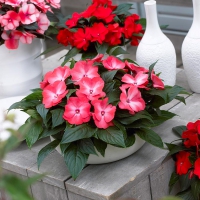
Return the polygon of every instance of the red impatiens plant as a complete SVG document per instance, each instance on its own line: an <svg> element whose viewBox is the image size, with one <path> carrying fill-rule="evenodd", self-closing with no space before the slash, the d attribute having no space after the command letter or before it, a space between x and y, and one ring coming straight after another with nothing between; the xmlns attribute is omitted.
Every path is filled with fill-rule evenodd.
<svg viewBox="0 0 200 200"><path fill-rule="evenodd" d="M200 145L200 120L195 121L197 122L190 122L185 126L178 126L173 128L173 130L180 139L182 143L174 144L172 143L167 145L171 154L175 161L176 171L172 173L169 185L171 190L175 183L179 181L180 185L180 192L176 195L178 196L184 198L182 199L199 200L200 198L200 155L199 151Z"/></svg>
<svg viewBox="0 0 200 200"><path fill-rule="evenodd" d="M53 22L57 22L59 20L54 15L54 10L60 8L60 0L0 0L0 45L3 44L9 49L18 49L19 41L26 44L30 44L34 38L38 37L39 38L44 38L44 34L50 25L50 22L53 18Z"/></svg>
<svg viewBox="0 0 200 200"><path fill-rule="evenodd" d="M171 112L158 109L163 105L171 101L175 98L184 102L184 97L176 96L185 90L178 86L171 87L165 86L162 81L154 72L153 68L155 64L151 65L149 70L136 65L133 61L124 59L123 61L116 57L110 56L103 58L103 54L99 54L98 56L92 59L81 60L76 62L73 59L70 66L58 67L44 76L44 80L40 83L41 89L34 89L32 93L20 101L12 105L9 109L20 109L31 116L20 129L20 131L26 130L26 142L30 148L36 141L46 137L52 136L55 140L51 142L40 151L38 155L38 167L45 157L59 145L64 156L66 164L74 180L84 167L89 155L100 153L103 157L108 144L122 148L131 147L135 142L135 134L153 145L163 148L163 143L159 135L150 129L175 116Z"/></svg>
<svg viewBox="0 0 200 200"><path fill-rule="evenodd" d="M80 13L75 12L66 22L65 27L59 27L61 28L57 36L58 43L60 43L66 46L70 45L71 49L66 55L66 61L80 52L83 58L90 58L94 57L99 53L107 53L115 51L115 55L120 53L125 55L126 51L122 48L118 46L124 46L128 43L134 46L137 46L142 37L144 32L142 24L145 24L145 19L141 19L137 14L132 14L130 11L132 4L128 3L117 5L113 5L112 0L93 0L91 5L84 11Z"/></svg>

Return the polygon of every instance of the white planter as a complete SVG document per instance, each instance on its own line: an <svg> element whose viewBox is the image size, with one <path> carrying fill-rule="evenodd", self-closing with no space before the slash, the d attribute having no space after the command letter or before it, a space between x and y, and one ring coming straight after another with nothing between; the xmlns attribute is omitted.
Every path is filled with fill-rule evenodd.
<svg viewBox="0 0 200 200"><path fill-rule="evenodd" d="M31 44L24 44L20 43L18 49L12 50L7 49L4 45L0 46L0 61L1 59L0 66L0 98L2 98L20 95L25 95L31 91L29 90L34 88L39 87L39 83L42 78L42 65L41 58L36 58L41 52L41 42L39 39L35 39Z"/></svg>
<svg viewBox="0 0 200 200"><path fill-rule="evenodd" d="M195 93L200 93L200 1L198 0L193 0L193 11L194 13L192 26L191 27L183 42L182 47L182 55L183 65L187 79L189 85L192 91L197 92Z"/></svg>
<svg viewBox="0 0 200 200"><path fill-rule="evenodd" d="M115 147L111 145L107 145L107 147L105 151L105 156L103 157L96 149L98 156L90 154L88 159L87 164L100 164L113 162L127 157L134 153L138 150L144 145L145 141L140 138L136 135L135 134L136 138L135 142L131 147L125 148L121 148ZM62 155L61 150L59 146L55 149ZM52 141L55 140L51 137L50 137Z"/></svg>
<svg viewBox="0 0 200 200"><path fill-rule="evenodd" d="M157 61L158 61L154 68L155 72L160 74L161 72L160 77L164 82L165 86L166 85L174 86L176 79L176 54L175 49L172 43L164 34L161 30L159 26L157 16L156 1L152 0L144 2L145 9L146 15L147 25L145 33L137 49L136 54L136 60L139 65L144 67L148 69L150 65Z"/></svg>

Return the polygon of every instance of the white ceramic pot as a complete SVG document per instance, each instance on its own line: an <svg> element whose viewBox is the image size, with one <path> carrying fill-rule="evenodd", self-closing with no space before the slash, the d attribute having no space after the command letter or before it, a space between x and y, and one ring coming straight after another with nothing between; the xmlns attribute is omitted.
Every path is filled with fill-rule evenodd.
<svg viewBox="0 0 200 200"><path fill-rule="evenodd" d="M136 138L135 142L131 147L125 148L121 148L115 147L111 145L107 145L107 147L105 151L105 156L103 157L96 149L98 156L91 154L90 154L88 159L87 164L100 164L113 162L127 157L134 153L138 150L144 145L145 141L140 138L136 135L135 134ZM62 154L61 151L60 146L59 146L55 149L61 154ZM51 137L50 137L52 142L54 139Z"/></svg>
<svg viewBox="0 0 200 200"><path fill-rule="evenodd" d="M0 98L2 98L20 95L25 95L29 93L31 89L39 87L39 83L42 78L42 63L40 57L36 58L41 52L41 42L39 39L35 39L31 44L24 44L20 43L18 49L14 50L9 50L3 45L0 46L0 61L1 59L0 66Z"/></svg>
<svg viewBox="0 0 200 200"><path fill-rule="evenodd" d="M189 85L192 91L197 92L195 93L200 93L200 1L198 0L193 0L193 11L194 13L192 26L191 27L183 42L182 47L182 55L183 65L187 79Z"/></svg>
<svg viewBox="0 0 200 200"><path fill-rule="evenodd" d="M146 15L147 25L145 33L137 49L136 54L136 60L139 65L144 67L148 69L150 65L157 61L158 61L154 68L155 72L160 74L161 72L160 77L164 82L165 86L166 85L174 86L176 79L176 54L175 49L172 43L161 30L159 25L158 22L157 16L156 1L152 0L144 2L145 9Z"/></svg>

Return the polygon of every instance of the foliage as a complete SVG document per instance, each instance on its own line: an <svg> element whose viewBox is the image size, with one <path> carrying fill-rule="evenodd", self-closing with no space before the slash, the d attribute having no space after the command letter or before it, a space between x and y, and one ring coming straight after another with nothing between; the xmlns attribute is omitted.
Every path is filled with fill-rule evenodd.
<svg viewBox="0 0 200 200"><path fill-rule="evenodd" d="M70 45L71 49L65 56L65 60L63 65L71 58L77 54L81 52L82 58L91 58L95 57L98 53L105 54L105 53L115 55L124 54L128 53L124 50L124 46L129 43L134 46L137 46L143 35L146 24L146 20L141 18L136 14L132 14L131 12L133 9L132 4L128 3L125 3L117 5L113 5L112 0L93 0L91 4L83 12L79 13L75 12L70 16L66 17L65 22L60 27L59 32L57 36L58 43L66 46Z"/></svg>
<svg viewBox="0 0 200 200"><path fill-rule="evenodd" d="M75 62L72 58L70 67L66 66L57 68L47 73L40 84L41 88L34 89L32 93L20 101L13 104L9 109L19 109L24 112L28 113L30 117L21 128L22 132L26 127L26 142L29 147L42 138L51 136L55 139L42 149L38 155L38 168L48 154L59 146L62 152L67 166L73 178L76 179L79 174L84 167L90 154L95 154L99 153L104 156L106 148L108 144L121 148L125 148L133 145L135 141L135 133L144 140L157 147L163 148L163 144L162 140L158 134L154 132L151 128L161 124L176 115L168 111L160 110L160 106L167 104L177 97L182 93L185 93L184 89L178 86L165 86L161 80L154 72L153 68L156 63L150 66L149 70L134 64L134 61L128 60L121 60L113 56L105 58L101 54L93 59L82 60Z"/></svg>
<svg viewBox="0 0 200 200"><path fill-rule="evenodd" d="M34 38L41 38L50 37L47 35L54 34L58 33L57 25L59 25L64 18L59 10L60 6L60 1L52 0L36 1L38 0L19 0L15 1L11 0L1 0L0 3L0 45L4 44L9 49L17 49L19 45L19 41L26 44L30 44Z"/></svg>
<svg viewBox="0 0 200 200"><path fill-rule="evenodd" d="M195 121L197 122L190 122L185 126L179 126L175 127L172 129L175 134L180 138L179 143L175 143L167 144L170 153L169 153L175 161L176 169L176 171L172 173L169 184L170 190L171 190L174 185L179 182L180 184L180 192L176 195L179 197L183 198L183 200L199 200L200 198L200 161L199 154L200 136L199 138L200 130L200 120Z"/></svg>

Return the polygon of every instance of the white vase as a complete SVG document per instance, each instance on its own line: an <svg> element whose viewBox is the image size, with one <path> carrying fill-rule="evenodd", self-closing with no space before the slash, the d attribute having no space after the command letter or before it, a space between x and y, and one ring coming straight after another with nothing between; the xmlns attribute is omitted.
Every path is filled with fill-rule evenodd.
<svg viewBox="0 0 200 200"><path fill-rule="evenodd" d="M193 0L193 22L191 27L183 42L182 47L182 57L183 65L187 79L189 85L192 91L197 92L195 93L200 93L200 1L198 0Z"/></svg>
<svg viewBox="0 0 200 200"><path fill-rule="evenodd" d="M141 139L141 138L136 135L135 136L136 139L135 142L131 147L125 148L121 148L115 147L111 145L108 144L106 150L105 149L105 154L104 158L96 149L98 156L91 154L89 156L87 162L87 164L100 164L113 162L127 157L134 153L138 150L144 145L145 141ZM55 149L59 152L58 153L62 154L61 151L60 146L59 146ZM51 136L50 138L52 142L54 140Z"/></svg>
<svg viewBox="0 0 200 200"><path fill-rule="evenodd" d="M164 82L165 86L166 85L174 86L176 79L176 54L175 49L172 43L167 37L161 30L158 21L157 16L156 1L152 0L151 0L144 2L147 24L145 33L137 49L136 54L136 60L139 65L144 67L148 69L150 65L157 61L158 61L154 68L156 74L161 72L160 77Z"/></svg>
<svg viewBox="0 0 200 200"><path fill-rule="evenodd" d="M14 96L21 95L25 95L31 92L29 90L39 87L39 83L42 78L42 63L40 57L36 58L41 52L41 42L39 39L35 39L31 44L24 44L20 43L18 49L14 50L9 50L3 45L0 46L0 98L4 98Z"/></svg>

